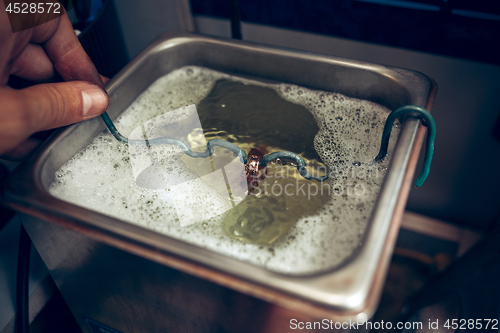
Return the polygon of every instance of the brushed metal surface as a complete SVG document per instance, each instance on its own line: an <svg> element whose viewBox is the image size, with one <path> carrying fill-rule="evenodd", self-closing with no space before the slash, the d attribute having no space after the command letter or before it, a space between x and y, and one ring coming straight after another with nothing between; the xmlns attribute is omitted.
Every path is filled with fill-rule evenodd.
<svg viewBox="0 0 500 333"><path fill-rule="evenodd" d="M19 211L50 223L30 219L27 229L37 248L49 267L74 312L82 310L77 301L79 296L86 302L93 302L88 295L98 294L78 287L84 285L87 277L92 285L113 283L107 276L97 277L98 271L86 267L94 260L110 259L125 251L124 257L133 255L147 262L152 261L284 307L312 317L326 317L340 320L351 318L370 318L375 311L396 237L424 133L419 120L409 118L404 123L361 248L342 265L328 272L305 276L290 276L269 271L207 250L55 198L47 192L47 187L53 178L56 170L105 128L100 119L95 119L60 130L36 153L10 176L2 191L5 202ZM392 109L407 104L415 104L431 109L436 89L435 83L425 75L413 71L339 58L270 47L238 41L215 39L184 33L168 33L161 36L107 84L111 102L108 111L113 120L131 104L136 97L158 78L177 68L188 65L196 65L234 74L261 79L291 83L314 89L332 91L378 103ZM124 258L123 263L129 271L117 263L116 269L122 275L109 277L120 281L137 272ZM143 275L159 274L154 270L171 270L155 267L144 268ZM138 299L127 293L128 301L133 303ZM96 286L99 293L106 295L106 290ZM90 243L80 241L80 237L88 238Z"/></svg>
<svg viewBox="0 0 500 333"><path fill-rule="evenodd" d="M40 250L53 278L80 326L87 332L84 318L89 318L121 332L263 332L271 304L193 276L104 244L82 234L52 223L21 214L23 223L34 236L34 245Z"/></svg>

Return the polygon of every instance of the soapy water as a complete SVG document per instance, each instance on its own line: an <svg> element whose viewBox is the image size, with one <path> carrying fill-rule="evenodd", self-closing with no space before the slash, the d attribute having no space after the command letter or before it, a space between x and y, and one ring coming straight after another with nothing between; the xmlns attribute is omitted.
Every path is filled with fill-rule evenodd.
<svg viewBox="0 0 500 333"><path fill-rule="evenodd" d="M191 66L176 70L157 80L122 113L115 123L124 135L140 135L138 128L146 130L148 121L165 114L165 110L174 110L202 102L222 80L273 90L281 99L303 106L314 117L318 130L312 144L319 158L306 159L311 172L316 172L326 165L331 179L324 183L300 179L292 165L284 161L273 162L268 168L268 175L260 181L252 195L230 187L223 169L235 161L235 155L217 146L214 159L194 159L184 155L178 147L172 146L149 147L147 152L151 167L162 171L149 174L169 175L168 186L151 186L151 179L138 181L136 161L144 161L133 148L118 142L107 132L102 133L58 170L49 190L56 197L205 248L279 272L293 274L305 274L331 269L344 261L359 247L386 170L388 158L378 163L372 162L378 151L378 144L388 109L374 103L350 98L336 93L316 91L288 84L268 84L227 75L203 68ZM235 143L246 151L262 143L253 140L251 136L210 128L202 130L194 126L183 139L192 146L197 142L201 145L211 138L221 138ZM275 235L271 245L253 244L240 239L251 241L258 231L269 223L272 216L281 223L270 226L269 238L260 243L266 243ZM238 230L237 222L246 222L250 219L261 221L252 224L254 233L248 235L247 230ZM284 149L277 146L268 146L267 153ZM389 155L395 143L391 140ZM280 121L270 116L269 121ZM225 103L216 106L224 109Z"/></svg>

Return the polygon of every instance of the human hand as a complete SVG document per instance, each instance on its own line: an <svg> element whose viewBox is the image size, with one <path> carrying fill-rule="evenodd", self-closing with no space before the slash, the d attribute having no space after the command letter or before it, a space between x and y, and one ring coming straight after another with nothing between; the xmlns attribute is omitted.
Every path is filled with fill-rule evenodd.
<svg viewBox="0 0 500 333"><path fill-rule="evenodd" d="M0 4L0 153L1 158L21 159L38 144L29 138L33 133L66 125L96 117L105 111L108 105L108 99L101 77L75 35L71 24L66 14L41 25L12 34L12 31L3 0ZM15 90L6 86L10 74L37 82L47 81L52 78L56 72L67 82L38 84L21 90Z"/></svg>

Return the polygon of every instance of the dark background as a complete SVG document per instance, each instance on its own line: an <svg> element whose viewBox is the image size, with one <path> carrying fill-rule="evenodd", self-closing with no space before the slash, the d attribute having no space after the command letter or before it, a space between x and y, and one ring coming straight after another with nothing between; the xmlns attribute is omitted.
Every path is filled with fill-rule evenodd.
<svg viewBox="0 0 500 333"><path fill-rule="evenodd" d="M418 0L414 1L374 0L341 1L323 0L240 0L241 17L243 21L358 40L427 52L500 65L500 6L497 1ZM225 18L230 18L230 0L191 0L193 14ZM470 17L464 15L479 16Z"/></svg>

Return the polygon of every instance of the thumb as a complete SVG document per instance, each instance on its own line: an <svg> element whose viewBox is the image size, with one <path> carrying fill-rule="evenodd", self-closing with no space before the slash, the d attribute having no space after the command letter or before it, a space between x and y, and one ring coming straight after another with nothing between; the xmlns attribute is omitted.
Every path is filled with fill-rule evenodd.
<svg viewBox="0 0 500 333"><path fill-rule="evenodd" d="M97 85L82 81L73 81L69 82L36 85L22 90L18 90L18 95L23 101L26 116L31 118L27 125L34 132L50 129L71 124L96 117L105 111L108 105L108 97L105 91Z"/></svg>
<svg viewBox="0 0 500 333"><path fill-rule="evenodd" d="M108 97L105 91L97 85L82 81L67 82L35 85L21 90L14 90L0 87L0 98L2 102L0 106L0 154L15 148L20 143L36 132L67 125L96 117L105 111L108 105Z"/></svg>

